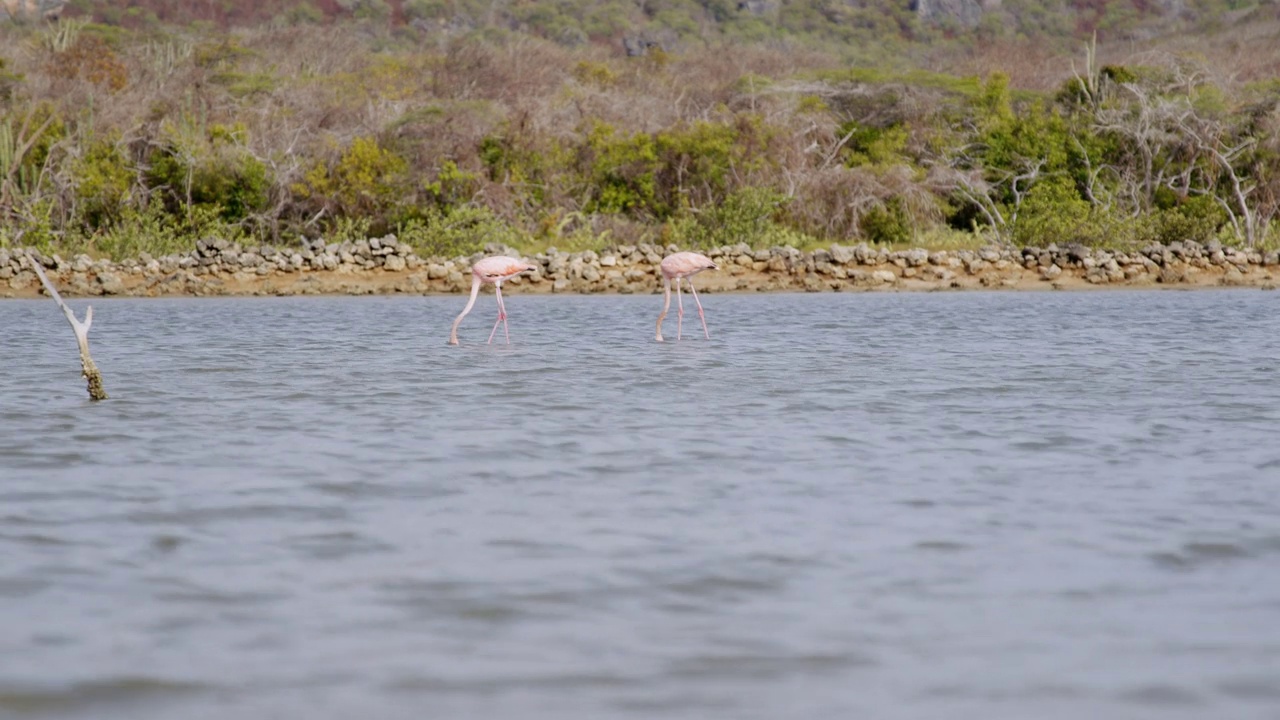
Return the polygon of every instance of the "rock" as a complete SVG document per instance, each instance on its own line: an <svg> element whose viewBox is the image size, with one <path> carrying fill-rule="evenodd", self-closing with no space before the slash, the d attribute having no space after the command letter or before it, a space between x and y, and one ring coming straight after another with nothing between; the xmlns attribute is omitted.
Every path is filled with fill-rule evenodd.
<svg viewBox="0 0 1280 720"><path fill-rule="evenodd" d="M871 275L872 279L877 282L887 284L895 282L897 277L892 271L886 270L876 270Z"/></svg>
<svg viewBox="0 0 1280 720"><path fill-rule="evenodd" d="M599 280L601 276L600 270L594 265L583 265L581 276L583 280L589 283L593 283Z"/></svg>
<svg viewBox="0 0 1280 720"><path fill-rule="evenodd" d="M606 255L601 257L599 263L601 267L615 267L618 262L617 257L613 255Z"/></svg>
<svg viewBox="0 0 1280 720"><path fill-rule="evenodd" d="M843 265L854 262L855 258L855 249L853 248L832 244L829 253L833 262Z"/></svg>
<svg viewBox="0 0 1280 720"><path fill-rule="evenodd" d="M1041 278L1047 280L1052 280L1060 276L1063 270L1058 265L1054 264L1047 267L1042 267L1040 270Z"/></svg>
<svg viewBox="0 0 1280 720"><path fill-rule="evenodd" d="M97 276L97 280L104 294L113 295L121 294L124 290L124 285L121 279L117 275L110 273L101 273Z"/></svg>
<svg viewBox="0 0 1280 720"><path fill-rule="evenodd" d="M570 283L568 279L562 278L555 281L552 286L552 293L560 293L569 289Z"/></svg>
<svg viewBox="0 0 1280 720"><path fill-rule="evenodd" d="M1181 282L1185 279L1185 269L1177 268L1170 266L1166 266L1160 272L1157 278L1158 282L1165 284L1171 284Z"/></svg>
<svg viewBox="0 0 1280 720"><path fill-rule="evenodd" d="M903 255L909 266L914 267L921 267L929 263L929 253L925 250L921 248L916 248L904 252Z"/></svg>
<svg viewBox="0 0 1280 720"><path fill-rule="evenodd" d="M385 268L389 271L397 272L405 270L407 266L405 259L399 255L387 255L385 262Z"/></svg>

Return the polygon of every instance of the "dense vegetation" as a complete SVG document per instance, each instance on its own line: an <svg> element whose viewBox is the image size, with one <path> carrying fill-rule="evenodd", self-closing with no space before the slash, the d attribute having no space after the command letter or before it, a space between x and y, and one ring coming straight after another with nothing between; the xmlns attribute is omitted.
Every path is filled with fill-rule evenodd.
<svg viewBox="0 0 1280 720"><path fill-rule="evenodd" d="M0 245L17 243L117 257L186 247L207 236L276 242L394 232L424 253L469 253L488 242L570 249L646 240L694 247L744 242L757 246L861 241L942 246L993 241L1121 246L1184 239L1274 245L1280 208L1280 86L1275 5L1241 9L1226 29L1198 26L1201 46L1222 47L1220 56L1182 52L1186 34L1112 54L1104 39L1153 26L1125 3L1103 3L1065 27L1062 13L1035 13L1031 1L1006 2L1003 16L925 18L900 3L768 2L470 2L466 0L334 1L327 3L156 3L87 13L74 2L62 22L0 25ZM169 7L222 8L208 17L174 17ZM1079 30L1100 31L1099 58ZM246 28L254 7L270 19Z"/></svg>

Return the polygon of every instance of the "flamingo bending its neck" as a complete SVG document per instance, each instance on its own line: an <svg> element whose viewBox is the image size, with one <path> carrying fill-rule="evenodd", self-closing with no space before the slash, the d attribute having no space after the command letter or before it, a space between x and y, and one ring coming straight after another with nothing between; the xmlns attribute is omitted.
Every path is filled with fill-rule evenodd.
<svg viewBox="0 0 1280 720"><path fill-rule="evenodd" d="M498 325L502 324L507 343L510 344L509 333L506 322L507 317L501 293L501 285L503 281L526 271L538 269L540 266L507 256L491 256L483 259L475 263L471 270L473 277L469 300L452 325L449 344L458 345L457 330L462 320L471 310L477 298L481 286L485 283L494 283L498 310L498 315L488 340L491 344Z"/></svg>
<svg viewBox="0 0 1280 720"><path fill-rule="evenodd" d="M704 330L705 338L710 339L703 310L692 282L692 276L708 269L717 269L716 265L707 257L701 254L692 252L677 252L663 259L660 264L660 271L663 277L664 293L664 306L657 320L655 340L659 342L663 341L662 324L669 310L672 278L676 281L676 289L678 308L677 339L681 339L683 311L680 289L680 283L683 278L688 281L689 288L693 295Z"/></svg>

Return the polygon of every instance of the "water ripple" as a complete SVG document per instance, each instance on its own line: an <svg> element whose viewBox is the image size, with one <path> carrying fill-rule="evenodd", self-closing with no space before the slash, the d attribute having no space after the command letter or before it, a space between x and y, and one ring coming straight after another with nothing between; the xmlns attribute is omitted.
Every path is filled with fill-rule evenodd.
<svg viewBox="0 0 1280 720"><path fill-rule="evenodd" d="M1280 606L1276 426L1280 419L1280 296L1255 292L710 294L705 304L713 338L651 343L659 296L526 297L513 290L512 345L486 345L488 322L464 322L457 349L442 342L463 299L405 297L95 301L94 352L112 400L89 404L62 318L48 302L0 302L0 603L0 717L108 718L379 717L575 718L980 717L1268 717L1280 701L1280 639L1271 629Z"/></svg>

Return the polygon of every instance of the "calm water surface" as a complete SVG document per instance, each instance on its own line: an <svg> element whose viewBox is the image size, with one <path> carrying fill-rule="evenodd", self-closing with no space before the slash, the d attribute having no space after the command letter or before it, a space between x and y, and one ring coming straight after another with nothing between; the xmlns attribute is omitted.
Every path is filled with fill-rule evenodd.
<svg viewBox="0 0 1280 720"><path fill-rule="evenodd" d="M88 403L69 328L51 301L0 301L0 717L89 719L400 718L1280 718L1280 294L1255 291L804 295L704 295L713 338L652 343L658 297L527 297L508 293L512 346L484 346L495 305L487 295L463 325L461 348L443 344L462 297L99 300L91 341L112 400Z"/></svg>

